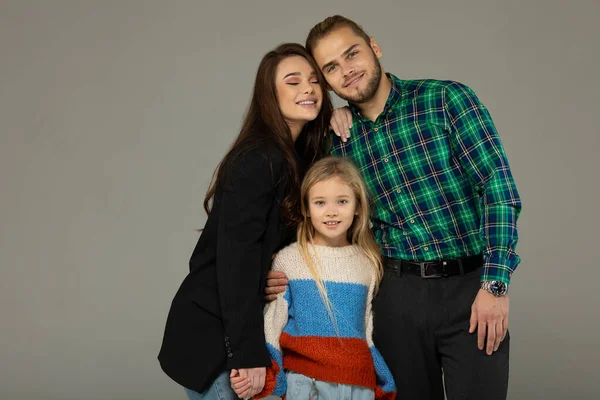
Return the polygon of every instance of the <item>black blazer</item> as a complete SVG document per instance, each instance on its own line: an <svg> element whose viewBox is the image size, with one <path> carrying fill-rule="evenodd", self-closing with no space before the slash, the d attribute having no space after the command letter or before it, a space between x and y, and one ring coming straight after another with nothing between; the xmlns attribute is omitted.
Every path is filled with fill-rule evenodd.
<svg viewBox="0 0 600 400"><path fill-rule="evenodd" d="M270 358L265 342L263 320L263 304L266 276L271 264L272 254L291 241L293 234L281 221L280 210L286 191L287 166L280 151L264 146L246 153L231 167L226 170L216 189L212 208L204 229L190 259L190 272L183 282L173 300L167 320L162 346L158 358L164 372L184 387L200 392L205 391L221 372L232 369L271 366Z"/></svg>

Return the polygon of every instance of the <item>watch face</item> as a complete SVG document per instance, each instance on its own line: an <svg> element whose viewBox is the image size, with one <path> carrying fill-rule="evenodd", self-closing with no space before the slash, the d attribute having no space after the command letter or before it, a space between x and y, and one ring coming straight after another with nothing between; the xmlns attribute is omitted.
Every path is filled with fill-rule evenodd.
<svg viewBox="0 0 600 400"><path fill-rule="evenodd" d="M490 286L490 288L493 294L497 296L504 295L506 292L506 286L507 285L502 282L498 281L493 281Z"/></svg>

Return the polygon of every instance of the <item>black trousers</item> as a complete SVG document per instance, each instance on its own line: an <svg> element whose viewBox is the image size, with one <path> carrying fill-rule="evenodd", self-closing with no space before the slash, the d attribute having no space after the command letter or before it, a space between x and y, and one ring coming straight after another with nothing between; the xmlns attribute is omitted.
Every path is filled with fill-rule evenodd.
<svg viewBox="0 0 600 400"><path fill-rule="evenodd" d="M444 385L448 400L506 400L509 370L509 337L508 333L497 351L490 356L477 348L477 332L469 334L468 330L472 304L479 290L481 269L462 275L445 278L424 279L419 276L405 274L386 268L379 292L373 303L374 321L374 341L392 372L397 386L398 398L404 400L444 400Z"/></svg>

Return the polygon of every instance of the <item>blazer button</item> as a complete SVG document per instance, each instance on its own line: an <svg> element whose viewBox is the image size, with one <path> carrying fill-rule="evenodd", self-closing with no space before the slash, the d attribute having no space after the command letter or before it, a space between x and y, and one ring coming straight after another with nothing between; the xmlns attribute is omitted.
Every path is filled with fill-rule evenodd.
<svg viewBox="0 0 600 400"><path fill-rule="evenodd" d="M229 337L227 335L225 338L226 343L227 342L229 341Z"/></svg>
<svg viewBox="0 0 600 400"><path fill-rule="evenodd" d="M233 358L233 353L229 352L227 356L229 357L227 358L231 358L229 359Z"/></svg>
<svg viewBox="0 0 600 400"><path fill-rule="evenodd" d="M225 343L228 348L230 346L230 342L228 341L225 342Z"/></svg>

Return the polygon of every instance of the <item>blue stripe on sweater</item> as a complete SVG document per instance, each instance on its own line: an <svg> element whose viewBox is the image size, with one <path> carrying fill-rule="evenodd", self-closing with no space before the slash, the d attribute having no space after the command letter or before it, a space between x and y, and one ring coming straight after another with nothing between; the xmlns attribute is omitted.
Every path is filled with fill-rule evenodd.
<svg viewBox="0 0 600 400"><path fill-rule="evenodd" d="M396 389L393 377L383 358L378 350L373 346L371 346L370 349L374 364L377 376L377 385L381 387L384 392L395 392Z"/></svg>
<svg viewBox="0 0 600 400"><path fill-rule="evenodd" d="M312 280L291 280L289 284L289 299L289 320L284 332L294 336L308 336L337 337L336 332L318 291L316 282ZM354 283L325 282L329 300L333 306L333 312L338 326L339 336L344 337L365 339L365 309L368 293L368 286ZM293 312L297 307L301 312Z"/></svg>
<svg viewBox="0 0 600 400"><path fill-rule="evenodd" d="M276 385L272 394L270 395L278 396L280 397L286 394L287 388L287 382L285 372L283 368L283 360L282 353L269 343L267 343L267 348L273 361L278 365L279 371L276 377Z"/></svg>

